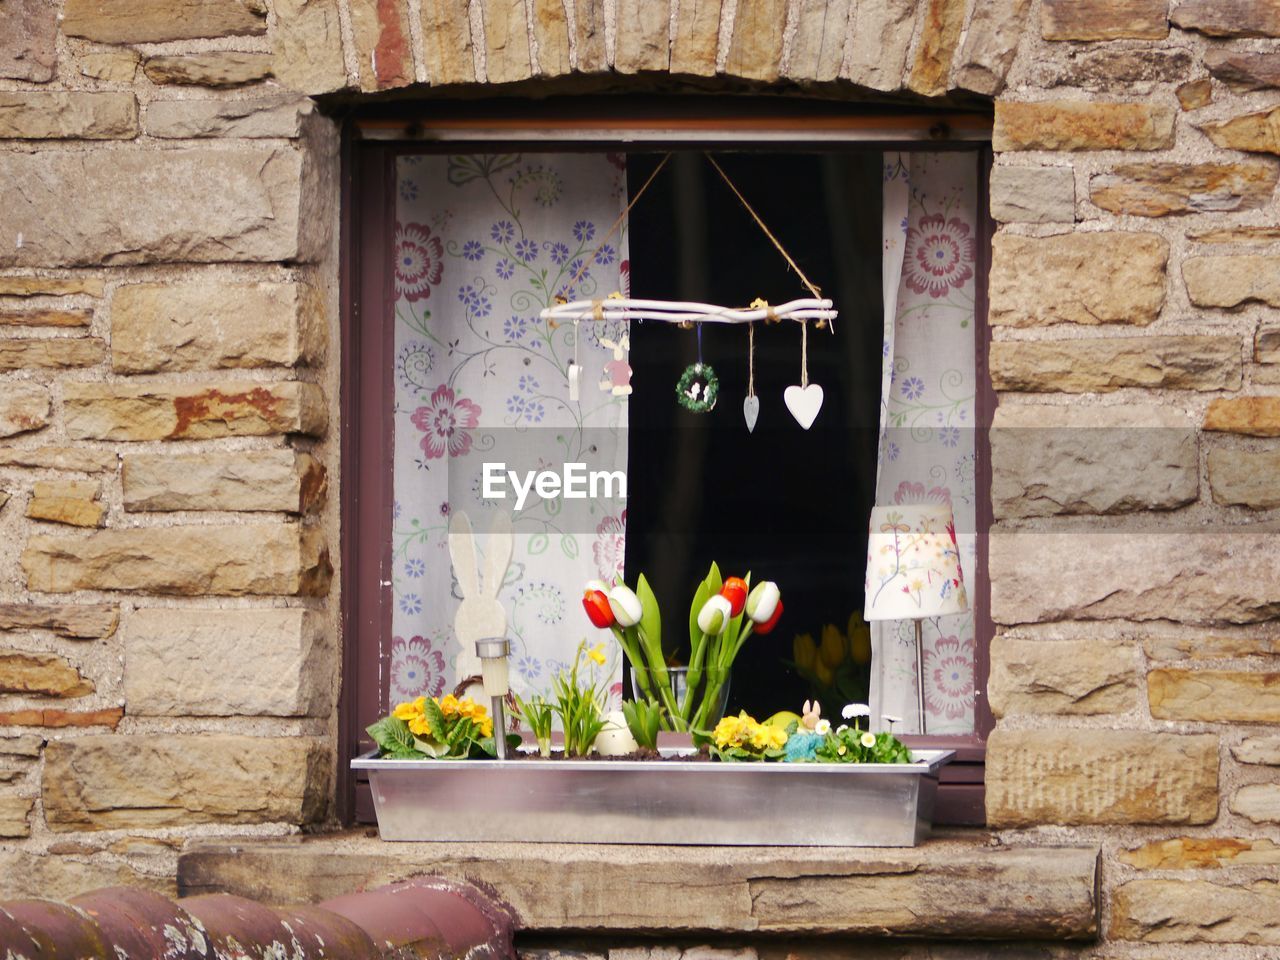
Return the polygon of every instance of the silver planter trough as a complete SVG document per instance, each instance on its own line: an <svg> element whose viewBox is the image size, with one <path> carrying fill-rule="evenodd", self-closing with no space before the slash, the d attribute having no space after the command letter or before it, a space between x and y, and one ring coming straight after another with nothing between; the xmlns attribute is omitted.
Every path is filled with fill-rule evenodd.
<svg viewBox="0 0 1280 960"><path fill-rule="evenodd" d="M940 768L954 756L950 750L914 750L912 764L822 764L575 760L390 760L368 753L352 761L353 769L368 771L381 838L390 841L491 841L577 843L910 847L929 835Z"/></svg>

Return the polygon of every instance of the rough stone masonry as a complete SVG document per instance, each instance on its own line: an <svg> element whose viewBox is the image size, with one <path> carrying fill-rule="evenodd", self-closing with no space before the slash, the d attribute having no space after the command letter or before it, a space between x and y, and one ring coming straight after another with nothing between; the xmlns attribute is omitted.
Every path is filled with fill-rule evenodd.
<svg viewBox="0 0 1280 960"><path fill-rule="evenodd" d="M3 0L0 4L0 745L0 896L64 896L117 881L172 892L177 852L200 837L272 836L331 823L339 652L336 495L339 488L338 129L312 99L329 93L370 99L409 86L435 95L651 89L661 74L716 89L911 103L994 101L990 373L1001 400L993 443L992 613L998 625L989 694L999 721L988 752L987 818L1001 845L1100 843L1103 911L1097 957L1166 957L1247 956L1279 946L1280 636L1280 470L1280 225L1275 196L1280 150L1280 10L1273 0L115 0ZM242 668L265 655L270 681Z"/></svg>

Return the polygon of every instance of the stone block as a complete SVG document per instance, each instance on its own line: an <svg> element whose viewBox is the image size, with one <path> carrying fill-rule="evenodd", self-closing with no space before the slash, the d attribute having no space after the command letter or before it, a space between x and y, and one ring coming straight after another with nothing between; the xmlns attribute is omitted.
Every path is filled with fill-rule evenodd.
<svg viewBox="0 0 1280 960"><path fill-rule="evenodd" d="M97 338L44 338L40 339L0 339L0 371L47 369L71 369L95 366L106 359L106 347L104 342Z"/></svg>
<svg viewBox="0 0 1280 960"><path fill-rule="evenodd" d="M1123 730L1007 730L998 728L989 736L986 765L986 808L988 825L994 828L1092 824L1200 824L1212 822L1218 814L1218 740L1216 736L1151 733Z"/></svg>
<svg viewBox="0 0 1280 960"><path fill-rule="evenodd" d="M1280 154L1280 107L1271 110L1244 114L1222 121L1204 123L1196 125L1217 146L1229 149L1275 154Z"/></svg>
<svg viewBox="0 0 1280 960"><path fill-rule="evenodd" d="M99 484L93 481L39 481L34 484L32 497L28 502L26 516L33 519L84 527L101 527L104 523L107 508L98 500Z"/></svg>
<svg viewBox="0 0 1280 960"><path fill-rule="evenodd" d="M1174 140L1174 109L1162 104L1124 102L1092 102L1072 101L1018 102L997 100L992 145L997 152L1025 150L1158 150L1172 147Z"/></svg>
<svg viewBox="0 0 1280 960"><path fill-rule="evenodd" d="M218 88L239 86L264 80L272 75L274 62L271 54L235 51L213 51L201 53L150 56L143 62L143 70L149 80L156 84L194 85Z"/></svg>
<svg viewBox="0 0 1280 960"><path fill-rule="evenodd" d="M1280 256L1241 255L1237 256L1203 256L1187 258L1183 263L1183 277L1189 298L1194 305L1204 307L1233 308L1249 302L1261 302L1271 306L1280 306L1280 277L1275 275L1280 268Z"/></svg>
<svg viewBox="0 0 1280 960"><path fill-rule="evenodd" d="M42 749L44 740L40 737L34 735L0 736L0 755L11 757L16 757L32 759L38 758Z"/></svg>
<svg viewBox="0 0 1280 960"><path fill-rule="evenodd" d="M770 82L777 80L780 74L787 5L786 0L738 0L725 66L726 75ZM666 69L667 4L655 4L652 0L622 0L637 9L661 8L661 33L654 38L660 41L663 56L661 68Z"/></svg>
<svg viewBox="0 0 1280 960"><path fill-rule="evenodd" d="M302 609L228 610L180 608L135 610L123 628L125 658L124 675L125 698L132 716L327 716L331 705L331 689L336 665L326 661L330 652L321 619Z"/></svg>
<svg viewBox="0 0 1280 960"><path fill-rule="evenodd" d="M317 361L323 352L326 328L324 312L318 293L308 285L276 282L230 283L197 281L129 284L118 287L112 299L111 324L112 367L116 372L128 373L302 365Z"/></svg>
<svg viewBox="0 0 1280 960"><path fill-rule="evenodd" d="M1196 427L1182 413L1159 405L1071 406L1037 405L1003 405L996 410L990 435L993 465L992 500L995 517L1051 516L1061 514L1110 514L1152 509L1170 509L1195 501L1198 495L1199 457Z"/></svg>
<svg viewBox="0 0 1280 960"><path fill-rule="evenodd" d="M58 278L27 276L2 276L0 280L0 297L66 296L82 294L94 297L102 297L105 289L104 280L92 277L74 277Z"/></svg>
<svg viewBox="0 0 1280 960"><path fill-rule="evenodd" d="M314 512L322 506L327 492L327 477L323 466L310 456L287 449L258 451L239 451L178 456L126 454L122 477L124 508L130 512L190 510Z"/></svg>
<svg viewBox="0 0 1280 960"><path fill-rule="evenodd" d="M1235 390L1241 387L1243 364L1239 340L1229 336L1153 336L1033 342L994 342L990 349L991 380L997 390L1040 392L1106 392L1128 387L1183 389L1204 391Z"/></svg>
<svg viewBox="0 0 1280 960"><path fill-rule="evenodd" d="M1080 44L1066 48L1064 59L1045 59L1029 67L1036 84L1045 87L1065 87L1111 94L1118 89L1151 90L1157 83L1175 83L1187 80L1193 70L1198 71L1200 64L1186 49L1164 49L1150 44L1117 48L1111 44Z"/></svg>
<svg viewBox="0 0 1280 960"><path fill-rule="evenodd" d="M1149 843L1137 848L1122 851L1116 858L1122 863L1142 869L1178 870L1219 868L1225 866L1263 865L1268 866L1280 864L1280 846L1271 840L1227 837L1179 837Z"/></svg>
<svg viewBox="0 0 1280 960"><path fill-rule="evenodd" d="M0 796L0 838L16 839L30 836L30 829L29 818L34 805L34 799L30 798L13 796Z"/></svg>
<svg viewBox="0 0 1280 960"><path fill-rule="evenodd" d="M1160 40L1168 35L1168 0L1043 0L1041 8L1041 32L1044 39L1058 41L1068 40L1089 41L1124 39Z"/></svg>
<svg viewBox="0 0 1280 960"><path fill-rule="evenodd" d="M1213 76L1224 83L1232 92L1241 93L1280 87L1280 54L1275 51L1253 52L1216 48L1209 48L1205 54L1205 65Z"/></svg>
<svg viewBox="0 0 1280 960"><path fill-rule="evenodd" d="M0 192L14 201L5 210L7 231L24 236L23 245L0 248L0 267L93 266L150 263L309 260L319 252L304 240L300 210L309 184L299 152L289 147L204 147L158 151L129 146L105 152L49 152L8 155L0 166ZM191 190L193 183L217 183L218 190Z"/></svg>
<svg viewBox="0 0 1280 960"><path fill-rule="evenodd" d="M38 384L18 382L9 382L0 393L0 438L42 429L48 423L51 409L51 398L48 388Z"/></svg>
<svg viewBox="0 0 1280 960"><path fill-rule="evenodd" d="M20 557L29 590L61 594L84 589L117 590L185 596L231 596L254 595L322 596L327 592L332 569L323 535L319 530L296 524L244 524L221 526L140 527L99 531L87 536L61 535L33 535Z"/></svg>
<svg viewBox="0 0 1280 960"><path fill-rule="evenodd" d="M1248 737L1239 744L1231 747L1231 752L1234 759L1241 763L1259 765L1280 766L1280 737Z"/></svg>
<svg viewBox="0 0 1280 960"><path fill-rule="evenodd" d="M1008 73L1022 36L1027 12L1030 5L1029 0L987 0L983 3L976 5L957 62L955 86L988 96L994 96L1003 91Z"/></svg>
<svg viewBox="0 0 1280 960"><path fill-rule="evenodd" d="M133 139L139 133L137 101L133 93L85 92L0 91L0 139Z"/></svg>
<svg viewBox="0 0 1280 960"><path fill-rule="evenodd" d="M1280 784L1270 783L1249 784L1236 791L1230 802L1230 808L1233 813L1246 818L1255 823L1280 823Z"/></svg>
<svg viewBox="0 0 1280 960"><path fill-rule="evenodd" d="M123 708L115 707L103 709L84 711L71 711L59 709L26 709L0 712L0 726L20 726L65 729L80 729L92 727L105 727L114 730L123 717Z"/></svg>
<svg viewBox="0 0 1280 960"><path fill-rule="evenodd" d="M1158 719L1254 723L1280 723L1280 673L1249 672L1226 670L1191 670L1166 668L1150 670L1147 680L1148 696L1152 716Z"/></svg>
<svg viewBox="0 0 1280 960"><path fill-rule="evenodd" d="M57 56L56 49L58 9L46 0L8 0L0 9L0 78L39 82L52 80Z"/></svg>
<svg viewBox="0 0 1280 960"><path fill-rule="evenodd" d="M114 451L70 446L47 445L33 448L22 448L8 447L0 450L0 466L13 466L89 473L93 472L114 471L118 463L118 456Z"/></svg>
<svg viewBox="0 0 1280 960"><path fill-rule="evenodd" d="M606 72L610 67L606 42L606 0L572 0L574 12L574 51L573 60L575 71L586 74ZM429 0L429 2L443 3L447 0ZM721 4L716 2L716 10L720 9Z"/></svg>
<svg viewBox="0 0 1280 960"><path fill-rule="evenodd" d="M55 655L8 650L0 652L0 693L61 698L72 698L84 696L94 692L94 684L82 676L77 668L63 658Z"/></svg>
<svg viewBox="0 0 1280 960"><path fill-rule="evenodd" d="M1280 945L1280 883L1267 879L1237 884L1215 883L1200 880L1144 879L1120 884L1113 893L1110 937L1116 940L1150 943L1200 943Z"/></svg>
<svg viewBox="0 0 1280 960"><path fill-rule="evenodd" d="M1211 163L1188 165L1170 163L1121 165L1108 173L1095 175L1090 179L1091 200L1097 206L1113 213L1149 217L1159 217L1173 214L1235 212L1263 207L1271 200L1279 173L1274 165L1258 161L1226 164Z"/></svg>
<svg viewBox="0 0 1280 960"><path fill-rule="evenodd" d="M992 168L990 180L990 215L999 222L1068 223L1075 221L1075 200L1074 171L1068 167L1002 166Z"/></svg>
<svg viewBox="0 0 1280 960"><path fill-rule="evenodd" d="M966 4L963 0L927 0L922 11L923 24L920 38L916 45L914 62L906 83L907 88L923 96L939 96L947 92L949 75L964 23Z"/></svg>
<svg viewBox="0 0 1280 960"><path fill-rule="evenodd" d="M901 88L907 57L916 23L917 3L913 0L885 0L875 3L859 3L855 16L855 26L845 53L842 75L856 84L883 91L894 91Z"/></svg>
<svg viewBox="0 0 1280 960"><path fill-rule="evenodd" d="M1214 502L1222 505L1245 506L1256 509L1272 509L1280 506L1280 451L1258 451L1215 448L1210 450L1208 457L1208 476Z"/></svg>
<svg viewBox="0 0 1280 960"><path fill-rule="evenodd" d="M171 898L177 897L176 884L171 874L139 872L135 867L114 857L94 856L87 859L61 856L51 856L41 851L14 847L0 852L0 897L7 899L30 898L60 901L85 893L109 887L123 886L154 891Z"/></svg>
<svg viewBox="0 0 1280 960"><path fill-rule="evenodd" d="M1254 397L1219 398L1212 401L1207 409L1203 425L1203 430L1234 433L1262 437L1280 437L1280 396L1253 396Z"/></svg>
<svg viewBox="0 0 1280 960"><path fill-rule="evenodd" d="M854 3L850 0L802 0L794 9L795 30L784 71L787 77L802 81L831 82L839 76ZM719 2L700 2L687 9L684 4L678 5L676 42L672 50L672 73L683 72L709 76L713 74L717 51ZM681 57L692 60L691 68L677 69L677 50Z"/></svg>
<svg viewBox="0 0 1280 960"><path fill-rule="evenodd" d="M1201 108L1209 104L1213 98L1213 88L1212 83L1207 77L1184 83L1178 86L1174 92L1183 111L1189 111Z"/></svg>
<svg viewBox="0 0 1280 960"><path fill-rule="evenodd" d="M533 35L537 53L537 68L539 76L549 78L564 76L571 72L571 53L566 3L561 0L533 0Z"/></svg>
<svg viewBox="0 0 1280 960"><path fill-rule="evenodd" d="M429 82L434 85L474 83L475 79L474 53L468 9L468 0L421 0L421 32L423 39L423 54ZM601 18L599 42L602 56L604 43L603 22ZM578 19L579 32L584 29L583 21Z"/></svg>
<svg viewBox="0 0 1280 960"><path fill-rule="evenodd" d="M52 742L46 748L42 795L46 820L53 831L185 827L195 824L311 823L324 813L330 752L320 741L300 737L282 738L205 734L192 736L149 734L136 736L94 735Z"/></svg>
<svg viewBox="0 0 1280 960"><path fill-rule="evenodd" d="M533 72L525 5L524 0L484 0L481 7L485 38L485 60L487 81L492 84L516 82L530 78ZM662 7L664 24L664 53L665 49L665 6L650 0L647 9ZM619 26L623 24L624 9L619 9ZM624 31L620 31L618 43L622 44ZM625 0L618 7L625 8Z"/></svg>
<svg viewBox="0 0 1280 960"><path fill-rule="evenodd" d="M76 61L82 75L111 83L132 84L135 79L140 58L136 52L131 50L113 50L113 51L82 54Z"/></svg>
<svg viewBox="0 0 1280 960"><path fill-rule="evenodd" d="M347 84L337 0L273 0L274 25L271 36L274 56L274 75L283 86L309 95L316 95L344 88Z"/></svg>
<svg viewBox="0 0 1280 960"><path fill-rule="evenodd" d="M352 27L357 53L361 89L368 91L405 86L415 81L408 4L407 0L352 0L350 6Z"/></svg>
<svg viewBox="0 0 1280 960"><path fill-rule="evenodd" d="M1138 621L1167 620L1197 624L1255 623L1270 620L1280 613L1280 534L1196 526L1171 532L1124 531L1104 528L1083 532L992 533L989 539L992 619L1005 624L1075 620L1129 619Z"/></svg>
<svg viewBox="0 0 1280 960"><path fill-rule="evenodd" d="M0 604L0 630L47 630L59 635L73 639L99 639L111 636L115 631L118 624L118 609L112 604L43 604L7 602Z"/></svg>
<svg viewBox="0 0 1280 960"><path fill-rule="evenodd" d="M676 3L675 22L671 45L670 73L710 77L715 75L718 52L718 37L723 4L721 0L700 0L696 3ZM824 21L818 29L825 29L825 16L830 5L820 0L802 0L797 26L800 57L796 70L804 70L812 53L812 38L815 28L813 21L815 17ZM842 30L834 66L837 73L843 56L844 34ZM835 0L834 6L844 5L847 26L848 0Z"/></svg>
<svg viewBox="0 0 1280 960"><path fill-rule="evenodd" d="M323 435L328 414L322 389L314 384L293 381L232 383L203 381L165 384L67 382L64 387L64 417L68 436L74 439L126 440L199 439L232 436L271 436L292 433Z"/></svg>
<svg viewBox="0 0 1280 960"><path fill-rule="evenodd" d="M1280 637L1259 636L1250 632L1241 633L1180 635L1155 634L1143 637L1143 646L1147 657L1153 660L1180 660L1184 659L1201 660L1280 655Z"/></svg>
<svg viewBox="0 0 1280 960"><path fill-rule="evenodd" d="M92 324L93 311L88 309L30 308L21 310L0 312L0 326L13 327L42 327L67 328L88 327Z"/></svg>
<svg viewBox="0 0 1280 960"><path fill-rule="evenodd" d="M146 132L151 136L165 138L284 138L295 139L302 136L304 123L314 112L313 101L292 96L272 96L238 100L169 100L153 101L148 105L145 118Z"/></svg>
<svg viewBox="0 0 1280 960"><path fill-rule="evenodd" d="M1071 640L1049 641L995 637L991 645L991 670L987 693L995 716L1002 717L1019 714L1092 715L1125 713L1137 707L1137 675L1134 651L1129 643L1104 640Z"/></svg>
<svg viewBox="0 0 1280 960"><path fill-rule="evenodd" d="M1182 29L1200 32L1213 37L1280 37L1280 9L1270 0L1182 0L1172 10L1170 16L1172 23Z"/></svg>
<svg viewBox="0 0 1280 960"><path fill-rule="evenodd" d="M110 4L95 0L66 0L62 17L62 29L67 35L105 43L147 43L211 37L260 35L266 33L266 8L259 0L111 0Z"/></svg>
<svg viewBox="0 0 1280 960"><path fill-rule="evenodd" d="M1144 326L1157 319L1165 299L1165 274L1169 251L1168 241L1154 233L1092 232L1038 238L1002 233L994 237L990 278L990 324L997 326L1029 327L1065 323L1092 325L1115 323ZM1099 263L1109 264L1107 271L1096 269Z"/></svg>

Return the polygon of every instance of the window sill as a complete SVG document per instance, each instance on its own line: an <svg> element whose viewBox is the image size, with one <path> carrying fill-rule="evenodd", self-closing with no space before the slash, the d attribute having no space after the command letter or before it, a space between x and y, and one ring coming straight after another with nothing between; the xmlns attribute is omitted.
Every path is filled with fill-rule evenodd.
<svg viewBox="0 0 1280 960"><path fill-rule="evenodd" d="M541 935L710 935L775 934L803 937L957 937L990 940L1087 940L1096 937L1098 926L1098 847L1000 847L985 831L947 831L916 848L637 847L577 845L385 843L363 831L279 840L246 840L201 844L180 855L178 877L181 896L226 892L269 902L312 902L418 875L465 879L491 890L517 913L520 932Z"/></svg>

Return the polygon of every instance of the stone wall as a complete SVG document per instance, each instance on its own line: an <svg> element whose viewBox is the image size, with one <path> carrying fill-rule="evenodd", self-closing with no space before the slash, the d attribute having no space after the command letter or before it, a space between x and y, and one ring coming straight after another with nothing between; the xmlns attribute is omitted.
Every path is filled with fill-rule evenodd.
<svg viewBox="0 0 1280 960"><path fill-rule="evenodd" d="M1104 956L1219 956L1220 944L1280 945L1279 849L1280 685L1280 556L1271 533L1280 505L1280 273L1280 227L1275 214L1280 96L1280 12L1265 0L212 0L3 0L0 6L0 625L0 887L57 894L119 880L169 887L175 850L194 837L278 834L325 821L331 806L337 670L337 361L335 129L306 96L360 96L413 85L438 97L479 84L512 84L515 95L545 92L579 78L621 90L653 86L654 78L914 102L956 93L995 99L990 373L1001 398L994 449L992 705L999 719L988 756L988 816L1004 844L1102 843Z"/></svg>

